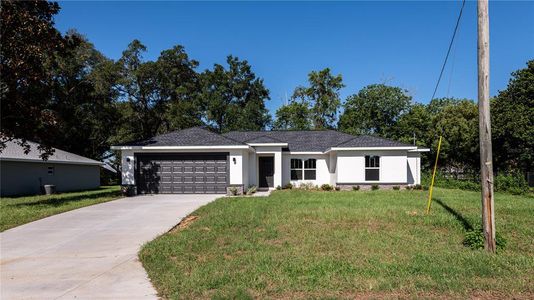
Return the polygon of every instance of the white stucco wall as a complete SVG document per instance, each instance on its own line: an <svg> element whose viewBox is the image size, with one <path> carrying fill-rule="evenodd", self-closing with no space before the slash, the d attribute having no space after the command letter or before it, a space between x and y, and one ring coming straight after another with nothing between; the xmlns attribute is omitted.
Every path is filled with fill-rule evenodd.
<svg viewBox="0 0 534 300"><path fill-rule="evenodd" d="M407 172L408 168L407 151L399 150L383 150L381 151L338 151L337 156L337 183L384 183L382 184L392 183L407 184ZM376 155L380 156L380 170L379 181L365 181L365 155Z"/></svg>
<svg viewBox="0 0 534 300"><path fill-rule="evenodd" d="M310 182L316 185L329 184L333 184L331 174L329 169L330 163L330 154L313 154L309 155L301 154L295 154L283 153L282 163L283 165L282 186L288 183L298 186L302 182L306 183ZM303 160L310 159L316 159L316 180L300 180L296 181L291 179L291 166L290 161L292 158L303 159Z"/></svg>
<svg viewBox="0 0 534 300"><path fill-rule="evenodd" d="M407 177L407 183L412 185L421 183L420 173L421 171L421 157L420 153L414 152L408 152L407 158L408 162Z"/></svg>

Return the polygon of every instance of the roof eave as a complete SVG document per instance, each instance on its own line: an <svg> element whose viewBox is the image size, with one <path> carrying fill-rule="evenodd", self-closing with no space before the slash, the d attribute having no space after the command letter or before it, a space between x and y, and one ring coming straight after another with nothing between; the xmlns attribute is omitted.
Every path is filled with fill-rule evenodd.
<svg viewBox="0 0 534 300"><path fill-rule="evenodd" d="M214 145L212 146L111 146L110 149L113 150L207 150L221 150L244 149L250 149L250 145Z"/></svg>
<svg viewBox="0 0 534 300"><path fill-rule="evenodd" d="M341 151L360 150L409 150L407 151L413 150L417 150L417 147L413 146L390 146L386 147L332 147L328 149L325 153L328 153L332 151Z"/></svg>
<svg viewBox="0 0 534 300"><path fill-rule="evenodd" d="M91 165L100 166L104 165L104 163L96 161L89 161L85 162L81 161L57 160L49 159L51 160L34 159L22 158L18 158L0 157L0 161L24 162L43 163L49 163L66 164L87 165Z"/></svg>

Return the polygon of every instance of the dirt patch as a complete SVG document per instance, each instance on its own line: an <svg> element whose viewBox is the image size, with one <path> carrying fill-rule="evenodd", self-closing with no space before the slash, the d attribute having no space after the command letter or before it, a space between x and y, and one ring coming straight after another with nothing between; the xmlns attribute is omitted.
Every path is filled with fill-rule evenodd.
<svg viewBox="0 0 534 300"><path fill-rule="evenodd" d="M182 219L183 220L169 231L171 232L175 232L183 230L187 228L200 217L195 215L194 215L190 215Z"/></svg>

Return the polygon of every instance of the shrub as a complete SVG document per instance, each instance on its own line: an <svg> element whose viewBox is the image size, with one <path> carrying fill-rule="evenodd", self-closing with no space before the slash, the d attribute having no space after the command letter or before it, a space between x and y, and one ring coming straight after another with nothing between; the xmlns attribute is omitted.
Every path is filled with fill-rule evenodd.
<svg viewBox="0 0 534 300"><path fill-rule="evenodd" d="M253 185L251 185L247 190L246 194L248 195L252 195L253 194L257 191L257 187Z"/></svg>
<svg viewBox="0 0 534 300"><path fill-rule="evenodd" d="M282 188L279 184L276 188L276 190L281 190Z"/></svg>
<svg viewBox="0 0 534 300"><path fill-rule="evenodd" d="M238 188L236 187L231 187L228 189L230 193L230 195L235 196L237 196L239 192Z"/></svg>
<svg viewBox="0 0 534 300"><path fill-rule="evenodd" d="M312 183L310 182L304 183L306 182L303 182L299 185L299 189L308 190L313 190L318 188Z"/></svg>
<svg viewBox="0 0 534 300"><path fill-rule="evenodd" d="M320 190L327 191L332 191L333 189L333 187L331 185L327 184L322 184L320 188L322 189Z"/></svg>
<svg viewBox="0 0 534 300"><path fill-rule="evenodd" d="M371 190L378 190L380 188L379 185L375 184L374 183L371 187Z"/></svg>
<svg viewBox="0 0 534 300"><path fill-rule="evenodd" d="M400 190L400 186L393 186L393 188L392 186L393 190Z"/></svg>
<svg viewBox="0 0 534 300"><path fill-rule="evenodd" d="M335 186L335 190L338 191L342 190L341 189L341 187L339 186Z"/></svg>
<svg viewBox="0 0 534 300"><path fill-rule="evenodd" d="M469 230L465 233L463 242L464 246L468 247L475 250L478 249L484 249L484 237L482 225L478 224L471 230ZM496 242L497 250L503 250L506 246L507 242L505 238L503 237L497 232L496 235Z"/></svg>
<svg viewBox="0 0 534 300"><path fill-rule="evenodd" d="M529 188L528 184L523 175L519 172L513 172L509 174L498 174L494 179L494 185L495 191L503 192L507 192L513 194L519 195L529 193Z"/></svg>
<svg viewBox="0 0 534 300"><path fill-rule="evenodd" d="M404 188L407 190L412 190L413 188L413 186L408 185Z"/></svg>
<svg viewBox="0 0 534 300"><path fill-rule="evenodd" d="M284 185L283 189L292 189L293 187L294 186L290 183L286 183L288 184Z"/></svg>
<svg viewBox="0 0 534 300"><path fill-rule="evenodd" d="M358 185L356 186L352 186L352 190L355 191L356 191L360 190L360 186Z"/></svg>
<svg viewBox="0 0 534 300"><path fill-rule="evenodd" d="M423 186L421 184L417 184L413 186L413 189L416 190L423 190Z"/></svg>

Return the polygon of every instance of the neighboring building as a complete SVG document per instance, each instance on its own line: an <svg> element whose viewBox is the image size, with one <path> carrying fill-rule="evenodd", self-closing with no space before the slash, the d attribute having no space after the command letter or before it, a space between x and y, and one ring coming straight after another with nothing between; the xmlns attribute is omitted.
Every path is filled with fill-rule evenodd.
<svg viewBox="0 0 534 300"><path fill-rule="evenodd" d="M45 161L40 158L40 153L38 149L38 144L30 142L30 152L25 154L23 148L12 141L7 143L6 147L0 154L0 195L5 196L28 195L42 193L42 185L55 185L58 192L62 192L93 189L100 187L100 172L101 162L84 157L58 149L54 149L54 153Z"/></svg>
<svg viewBox="0 0 534 300"><path fill-rule="evenodd" d="M358 185L364 187L376 184L384 186L419 184L421 170L420 153L428 150L386 139L368 136L355 136L331 130L317 131L236 131L220 135L199 127L195 127L160 135L150 139L113 146L112 150L122 150L122 185L135 187L138 193L227 193L229 187L236 187L241 190L252 185L262 188L273 188L291 183L296 186L302 183L311 183L315 185L329 184L346 188Z"/></svg>

